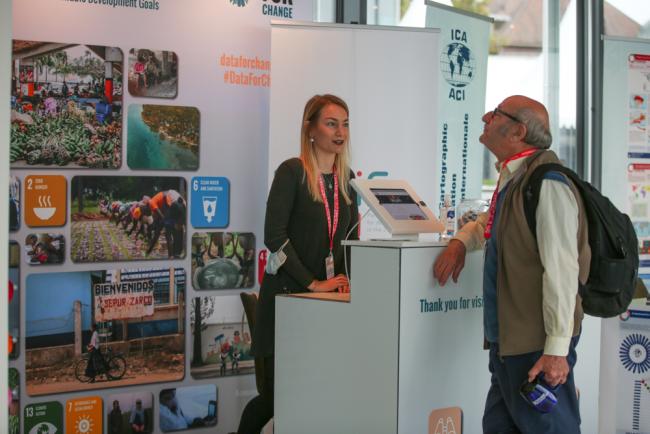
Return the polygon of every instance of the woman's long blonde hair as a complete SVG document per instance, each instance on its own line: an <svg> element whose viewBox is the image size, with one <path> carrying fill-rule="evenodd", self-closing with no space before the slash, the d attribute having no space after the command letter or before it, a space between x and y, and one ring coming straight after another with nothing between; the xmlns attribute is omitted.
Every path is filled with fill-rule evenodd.
<svg viewBox="0 0 650 434"><path fill-rule="evenodd" d="M301 147L300 158L303 164L309 192L315 201L322 202L318 181L319 173L314 147L315 146L310 140L310 130L313 124L319 119L322 109L329 104L333 104L343 108L349 117L349 110L347 104L340 98L334 95L328 94L316 95L309 99L305 106L301 131ZM349 136L347 144L346 142L344 151L335 157L336 174L338 178L341 192L347 205L351 203L350 195L348 190L350 177L349 158Z"/></svg>

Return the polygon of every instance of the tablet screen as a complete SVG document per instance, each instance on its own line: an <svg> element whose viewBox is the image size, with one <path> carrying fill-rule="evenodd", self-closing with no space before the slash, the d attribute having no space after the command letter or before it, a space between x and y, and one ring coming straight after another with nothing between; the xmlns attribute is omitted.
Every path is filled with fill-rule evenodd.
<svg viewBox="0 0 650 434"><path fill-rule="evenodd" d="M426 214L421 210L419 206L408 193L405 189L385 189L371 188L370 190L375 196L379 202L395 220L428 220Z"/></svg>

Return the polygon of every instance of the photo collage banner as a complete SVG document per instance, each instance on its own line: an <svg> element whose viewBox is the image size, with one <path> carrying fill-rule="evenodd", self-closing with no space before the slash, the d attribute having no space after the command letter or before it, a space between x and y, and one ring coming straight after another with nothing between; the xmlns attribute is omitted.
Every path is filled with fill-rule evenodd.
<svg viewBox="0 0 650 434"><path fill-rule="evenodd" d="M650 134L648 125L650 90L650 45L647 40L634 40L606 38L604 44L603 124L602 190L617 207L628 214L635 228L639 246L639 277L650 287ZM601 358L599 427L604 432L650 434L650 298L633 300L627 312L614 319L603 321Z"/></svg>
<svg viewBox="0 0 650 434"><path fill-rule="evenodd" d="M648 100L650 96L650 53L631 53L627 60L628 75L627 110L627 190L628 206L627 211L634 225L639 242L640 265L639 274L646 286L650 288L650 203L647 196L650 192L650 135L648 129ZM620 316L618 325L617 348L619 353L617 371L617 395L619 406L617 413L617 432L628 431L650 434L650 299L643 301L634 301L627 313Z"/></svg>
<svg viewBox="0 0 650 434"><path fill-rule="evenodd" d="M261 0L99 2L23 0L13 2L13 36L11 57L9 224L9 320L10 384L9 433L157 433L209 427L218 434L235 431L244 405L256 394L250 330L239 293L258 291L266 190L269 108L271 19L312 20L312 0L271 3ZM235 382L221 377L241 377Z"/></svg>

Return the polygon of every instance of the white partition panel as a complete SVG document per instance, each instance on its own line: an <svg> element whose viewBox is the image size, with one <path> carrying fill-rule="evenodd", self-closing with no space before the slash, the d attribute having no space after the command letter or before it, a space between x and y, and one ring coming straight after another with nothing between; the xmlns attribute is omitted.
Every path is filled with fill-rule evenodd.
<svg viewBox="0 0 650 434"><path fill-rule="evenodd" d="M300 126L305 103L313 94L332 93L344 98L350 109L350 119L352 167L358 177L387 176L394 179L407 179L427 203L433 204L438 190L436 184L439 154L436 132L438 85L438 31L434 29L414 29L376 26L282 23L272 25L272 73L269 158L269 183L279 164L287 158L300 155ZM367 219L361 229L369 229L378 223Z"/></svg>
<svg viewBox="0 0 650 434"><path fill-rule="evenodd" d="M216 385L216 394L202 396L199 405L180 404L185 414L207 415L210 401L217 400L216 426L198 431L222 434L236 431L244 405L257 394L250 356L244 354L236 366L233 352L222 360L219 349L233 348L232 329L238 323L238 342L250 343L239 293L258 289L257 278L228 283L228 288L206 287L195 283L204 232L246 232L254 258L262 246L268 143L271 18L279 16L303 20L313 17L311 0L282 2L237 0L74 0L4 0L0 2L0 95L3 104L0 110L0 196L7 207L9 152L22 147L9 122L10 83L14 93L13 116L26 124L69 112L84 127L64 139L105 138L94 108L102 94L113 96L113 118L119 125L110 132L121 146L107 151L117 161L109 170L94 164L34 164L15 157L10 174L18 178L22 195L20 228L8 233L7 211L0 212L1 281L7 282L7 239L19 243L20 274L15 278L19 320L18 356L8 364L20 372L21 432L28 432L25 416L35 403L59 402L67 412L66 401L91 396L103 399L100 416L112 410L112 395L150 392L154 397L149 423L153 433L160 433L159 391L169 388ZM61 358L68 367L77 359L66 355L87 345L94 308L90 279L72 277L93 271L168 269L185 270L184 280L174 276L178 289L162 289L154 307L160 313L148 330L149 317L114 320L110 344L125 353L128 372L123 380L82 383L74 378L74 369L61 369ZM133 253L137 240L93 210L82 216L80 201L72 198L94 191L113 200L139 200L143 195L154 196L159 190L146 186L149 179L157 183L172 176L180 179L178 185L187 185L184 254L172 258ZM25 198L27 177L54 176L65 177L65 224L55 227L27 223L28 202ZM31 234L51 233L65 236L64 263L38 266L26 255L26 237ZM141 117L143 106L163 106L152 111L167 124L175 123L169 113L189 113L182 121L185 138L170 148L159 123L147 129ZM173 81L164 74L147 83L137 77L135 62L163 51L167 53L161 63L173 71ZM196 328L203 339L194 339L193 299L210 296L211 307L201 313L204 328ZM201 192L220 191L218 209L225 218L208 220ZM58 102L52 114L44 112L34 94L44 88L54 93ZM73 189L74 179L95 176L101 188ZM6 386L2 386L0 433L7 433ZM107 419L94 416L83 424L94 423L91 432L108 432ZM132 185L145 191L134 194L114 190L133 177ZM101 242L85 242L91 234L111 234L118 234ZM6 333L7 293L0 315L0 329ZM114 87L89 90L89 84L109 82L111 76ZM98 201L89 194L83 202L90 210ZM248 270L264 268L262 260L251 265ZM61 140L64 127L52 127ZM174 354L159 342L172 342ZM34 133L35 147L41 147L40 136ZM203 351L193 352L195 342L201 343ZM76 230L87 223L98 229ZM60 64L47 66L55 54ZM75 432L72 428L59 427L57 432ZM66 81L69 91L64 98L62 82ZM227 361L228 369L219 370L221 360ZM190 152L192 164L181 164ZM3 369L1 384L6 384L7 370ZM111 252L91 258L86 253ZM148 333L155 335L148 350ZM16 109L20 99L30 103ZM206 324L207 316L220 324ZM306 78L295 74L292 79L298 81ZM229 333L213 332L228 327ZM164 155L164 164L154 163Z"/></svg>

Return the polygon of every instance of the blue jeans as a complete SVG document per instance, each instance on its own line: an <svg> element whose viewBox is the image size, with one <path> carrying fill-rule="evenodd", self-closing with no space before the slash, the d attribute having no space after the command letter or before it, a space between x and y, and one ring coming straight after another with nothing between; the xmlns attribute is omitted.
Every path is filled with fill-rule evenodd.
<svg viewBox="0 0 650 434"><path fill-rule="evenodd" d="M489 368L491 375L491 386L487 396L483 419L483 433L488 434L514 434L518 433L527 434L580 434L580 421L579 406L574 382L573 369L576 362L576 353L575 348L579 340L579 336L572 338L567 359L570 369L566 383L558 388L556 392L558 403L550 413L544 414L540 413L531 407L519 394L519 389L528 376L528 372L542 355L542 351L513 356L500 357L498 344L490 343Z"/></svg>

